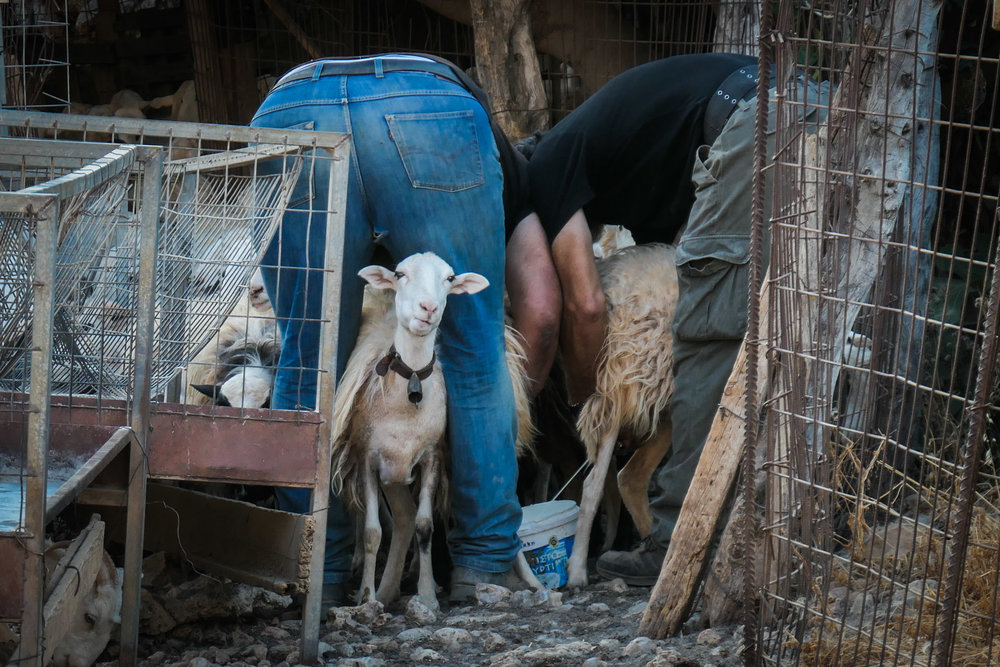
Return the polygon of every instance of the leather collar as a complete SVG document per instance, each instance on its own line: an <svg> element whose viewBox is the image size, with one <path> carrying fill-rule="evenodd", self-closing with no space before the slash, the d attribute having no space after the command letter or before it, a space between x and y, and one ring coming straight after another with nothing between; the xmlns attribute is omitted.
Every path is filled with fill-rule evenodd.
<svg viewBox="0 0 1000 667"><path fill-rule="evenodd" d="M384 377L390 369L408 381L408 400L418 407L422 397L421 381L426 380L432 373L436 358L436 353L432 358L428 365L421 369L415 371L402 361L393 344L387 354L378 361L375 367L375 371L380 377Z"/></svg>

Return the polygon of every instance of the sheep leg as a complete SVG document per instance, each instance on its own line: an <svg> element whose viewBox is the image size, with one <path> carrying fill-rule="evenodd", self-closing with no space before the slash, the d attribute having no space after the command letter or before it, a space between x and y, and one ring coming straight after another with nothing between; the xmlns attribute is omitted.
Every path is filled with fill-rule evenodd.
<svg viewBox="0 0 1000 667"><path fill-rule="evenodd" d="M364 535L365 549L362 583L357 602L361 604L375 599L375 579L376 557L381 541L381 526L379 520L379 483L376 477L376 472L370 465L366 465L362 473L364 477L365 521Z"/></svg>
<svg viewBox="0 0 1000 667"><path fill-rule="evenodd" d="M672 426L669 421L662 421L652 437L633 453L626 465L618 472L617 481L621 497L634 522L640 538L645 538L650 534L652 519L649 505L648 486L655 469L669 450L672 443Z"/></svg>
<svg viewBox="0 0 1000 667"><path fill-rule="evenodd" d="M587 563L591 530L602 493L618 435L617 429L613 429L601 439L594 465L584 481L573 549L567 566L568 586L581 587L587 585Z"/></svg>
<svg viewBox="0 0 1000 667"><path fill-rule="evenodd" d="M611 475L605 478L602 500L605 515L604 538L602 545L602 552L611 550L619 529L622 500L619 491L616 478Z"/></svg>
<svg viewBox="0 0 1000 667"><path fill-rule="evenodd" d="M377 593L377 599L384 604L388 604L398 599L400 595L400 586L405 563L405 557L412 538L416 509L408 487L403 484L393 484L384 487L384 492L391 510L393 527L388 556Z"/></svg>
<svg viewBox="0 0 1000 667"><path fill-rule="evenodd" d="M545 588L528 564L523 551L519 551L514 565L515 571L522 580L535 590L542 590Z"/></svg>
<svg viewBox="0 0 1000 667"><path fill-rule="evenodd" d="M429 454L422 467L421 484L419 495L419 505L416 517L416 530L420 569L418 579L418 596L428 607L436 611L440 608L436 595L436 584L434 580L431 558L433 523L433 510L434 494L439 482L441 466L440 450L435 450Z"/></svg>

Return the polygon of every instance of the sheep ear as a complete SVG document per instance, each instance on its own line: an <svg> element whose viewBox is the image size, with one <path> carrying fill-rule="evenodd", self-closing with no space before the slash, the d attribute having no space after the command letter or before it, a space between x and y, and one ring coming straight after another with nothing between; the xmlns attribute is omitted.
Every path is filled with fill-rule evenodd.
<svg viewBox="0 0 1000 667"><path fill-rule="evenodd" d="M452 294L462 294L460 293L474 294L479 292L488 287L490 283L484 276L471 272L456 275L449 293Z"/></svg>
<svg viewBox="0 0 1000 667"><path fill-rule="evenodd" d="M396 284L395 273L384 267L377 265L373 265L362 268L357 274L364 279L373 287L377 289L396 289Z"/></svg>

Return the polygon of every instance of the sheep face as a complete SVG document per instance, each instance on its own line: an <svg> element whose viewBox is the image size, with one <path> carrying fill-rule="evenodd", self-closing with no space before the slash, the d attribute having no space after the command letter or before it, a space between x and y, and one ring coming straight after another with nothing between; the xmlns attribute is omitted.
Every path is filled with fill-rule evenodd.
<svg viewBox="0 0 1000 667"><path fill-rule="evenodd" d="M449 264L433 253L428 252L412 255L400 262L394 271L377 265L365 267L358 274L376 289L392 289L396 291L395 310L398 324L415 336L426 336L436 331L442 317L447 295L464 293L474 294L488 287L489 282L485 277L471 272L457 275Z"/></svg>
<svg viewBox="0 0 1000 667"><path fill-rule="evenodd" d="M54 651L50 665L57 667L88 667L94 663L107 646L116 625L120 623L120 613L122 597L121 575L108 554L104 552L102 565L95 580L92 591L85 597L78 615L72 619L70 628ZM46 551L47 567L53 567L65 550L64 546L54 545Z"/></svg>
<svg viewBox="0 0 1000 667"><path fill-rule="evenodd" d="M229 348L219 353L217 361L219 367L230 369L220 383L214 384L191 384L192 388L212 400L215 405L244 408L262 408L269 407L271 392L274 376L274 367L277 363L281 348L274 339L249 342Z"/></svg>
<svg viewBox="0 0 1000 667"><path fill-rule="evenodd" d="M246 366L239 369L220 386L216 400L219 405L226 405L243 408L263 408L269 405L273 375L273 370L258 366Z"/></svg>
<svg viewBox="0 0 1000 667"><path fill-rule="evenodd" d="M258 267L251 277L248 283L248 297L251 308L261 314L271 314L271 305L269 297L266 291L261 272Z"/></svg>

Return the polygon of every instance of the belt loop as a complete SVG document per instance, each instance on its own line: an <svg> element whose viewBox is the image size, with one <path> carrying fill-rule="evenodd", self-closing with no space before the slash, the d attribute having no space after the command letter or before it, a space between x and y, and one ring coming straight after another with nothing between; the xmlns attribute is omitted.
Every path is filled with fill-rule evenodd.
<svg viewBox="0 0 1000 667"><path fill-rule="evenodd" d="M375 58L375 74L376 78L384 78L383 65L383 61L381 57L377 57L379 58Z"/></svg>
<svg viewBox="0 0 1000 667"><path fill-rule="evenodd" d="M313 69L312 77L311 78L313 82L319 79L322 75L324 63L319 61Z"/></svg>

